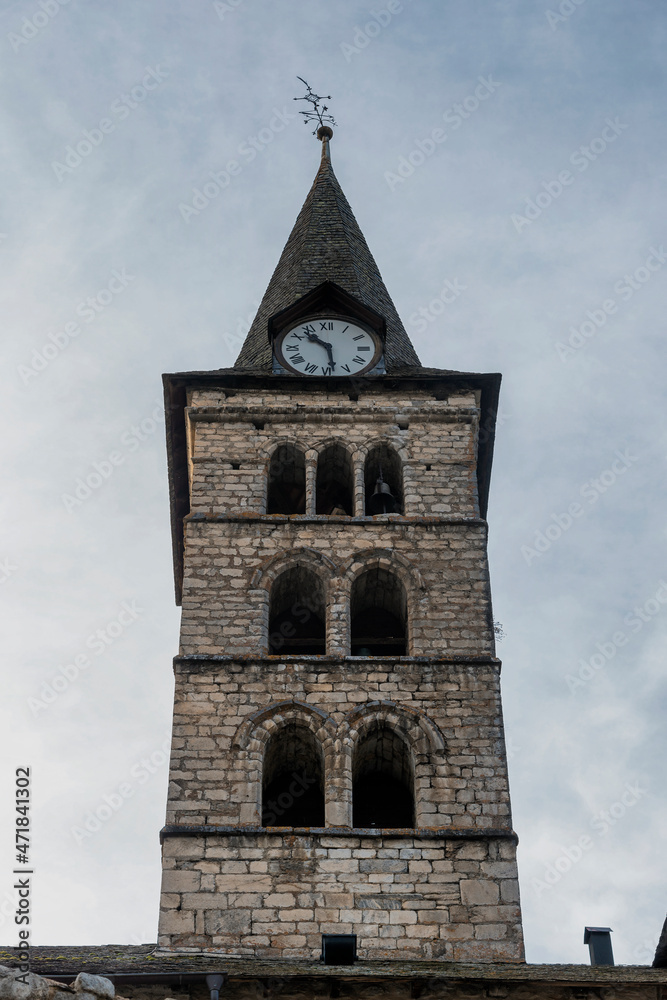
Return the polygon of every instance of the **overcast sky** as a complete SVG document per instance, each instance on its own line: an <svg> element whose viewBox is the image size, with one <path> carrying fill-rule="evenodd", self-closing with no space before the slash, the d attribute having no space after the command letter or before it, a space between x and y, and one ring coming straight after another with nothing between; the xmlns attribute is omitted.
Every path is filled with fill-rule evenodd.
<svg viewBox="0 0 667 1000"><path fill-rule="evenodd" d="M3 147L0 246L4 281L1 589L5 612L0 785L0 941L13 945L13 769L30 765L34 775L34 944L137 943L156 939L160 866L158 832L164 820L169 734L179 618L173 595L160 373L231 366L317 168L320 146L296 116L297 74L327 95L339 126L331 146L335 169L424 365L504 374L489 514L494 615L502 624L503 692L528 961L587 963L583 925L611 925L617 962L650 963L667 907L665 757L667 602L664 399L666 10L653 0L376 0L272 0L24 0L3 2L0 28ZM85 819L106 803L117 810L89 834Z"/></svg>

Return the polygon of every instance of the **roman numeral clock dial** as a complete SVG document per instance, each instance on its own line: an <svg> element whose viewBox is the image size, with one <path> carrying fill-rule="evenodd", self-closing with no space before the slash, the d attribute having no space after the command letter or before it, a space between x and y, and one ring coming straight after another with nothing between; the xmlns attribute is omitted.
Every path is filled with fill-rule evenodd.
<svg viewBox="0 0 667 1000"><path fill-rule="evenodd" d="M307 320L279 335L275 343L275 354L282 367L295 374L317 376L346 376L363 374L373 369L382 355L382 344L380 338L368 329L346 319L325 317Z"/></svg>

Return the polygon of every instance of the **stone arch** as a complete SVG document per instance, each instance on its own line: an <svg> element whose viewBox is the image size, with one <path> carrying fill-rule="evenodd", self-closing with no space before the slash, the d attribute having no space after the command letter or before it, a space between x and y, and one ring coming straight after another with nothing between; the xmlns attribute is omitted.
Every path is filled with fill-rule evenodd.
<svg viewBox="0 0 667 1000"><path fill-rule="evenodd" d="M346 730L346 736L352 745L365 726L376 720L380 719L400 728L405 734L417 755L431 754L442 755L446 749L445 739L439 727L423 712L410 706L402 705L389 701L371 701L350 710L345 716L343 724Z"/></svg>
<svg viewBox="0 0 667 1000"><path fill-rule="evenodd" d="M341 630L346 650L351 648L352 628L352 599L355 580L362 574L372 569L382 570L399 578L405 590L407 605L406 654L411 655L415 645L415 637L419 635L420 605L428 599L425 583L420 571L407 557L393 549L384 549L370 548L358 552L343 563L340 570L341 578L339 588L340 600L346 611L346 620ZM400 655L395 652L387 655Z"/></svg>
<svg viewBox="0 0 667 1000"><path fill-rule="evenodd" d="M263 561L253 574L250 585L254 589L264 589L268 591L276 578L285 570L297 565L305 566L322 576L328 590L330 578L337 573L338 567L332 559L315 549L307 547L293 549L286 553L282 552L270 557Z"/></svg>
<svg viewBox="0 0 667 1000"><path fill-rule="evenodd" d="M368 439L365 443L359 445L356 450L355 456L363 462L365 462L369 453L375 446L384 444L394 450L403 464L409 462L409 455L408 450L403 441L397 437L392 438L390 435L384 435L377 438Z"/></svg>
<svg viewBox="0 0 667 1000"><path fill-rule="evenodd" d="M288 719L297 718L310 728L326 747L332 744L336 737L336 727L328 714L322 710L296 699L292 699L274 703L268 707L251 714L240 724L233 739L232 745L236 748L251 753L258 749L267 742L273 732Z"/></svg>
<svg viewBox="0 0 667 1000"><path fill-rule="evenodd" d="M247 769L248 797L253 806L254 823L258 825L283 826L295 825L289 821L297 806L297 818L318 820L297 825L323 825L331 794L329 776L335 769L336 727L328 715L315 707L295 700L276 703L248 717L239 727L232 744L239 750L239 761ZM281 740L287 745L287 753L281 754ZM308 802L306 797L314 790L317 794ZM263 796L268 790L270 800L263 803ZM285 788L281 790L281 777L285 777ZM262 808L266 823L262 824ZM267 767L274 770L267 774Z"/></svg>
<svg viewBox="0 0 667 1000"><path fill-rule="evenodd" d="M413 562L401 553L393 549L385 549L369 548L356 553L341 566L341 573L350 587L356 576L368 569L377 566L393 571L400 577L408 591L425 590L426 585L419 569Z"/></svg>
<svg viewBox="0 0 667 1000"><path fill-rule="evenodd" d="M269 650L270 654L294 655L301 652L305 655L320 655L325 652L327 637L331 633L332 579L337 573L338 568L332 559L317 550L305 547L277 554L265 560L255 571L251 580L251 588L264 591L262 615L264 626L263 648ZM317 647L308 652L304 649L290 649L290 638L297 639L296 646L308 637L317 639ZM275 607L278 588L284 589L285 593L280 598L281 607ZM317 630L315 618L322 622L324 628Z"/></svg>
<svg viewBox="0 0 667 1000"><path fill-rule="evenodd" d="M360 753L364 753L370 740L374 738L379 748L375 753L389 759L388 769L396 779L397 762L391 759L397 752L396 738L401 737L410 752L411 769L409 775L413 800L413 824L417 827L431 826L432 816L427 810L430 804L427 798L438 768L445 753L445 740L438 726L420 711L393 703L376 701L367 703L347 713L341 727L346 734L343 738L351 764L353 796L365 793L359 787L356 763ZM402 776L404 786L408 776L404 770L410 770L403 764L404 772Z"/></svg>

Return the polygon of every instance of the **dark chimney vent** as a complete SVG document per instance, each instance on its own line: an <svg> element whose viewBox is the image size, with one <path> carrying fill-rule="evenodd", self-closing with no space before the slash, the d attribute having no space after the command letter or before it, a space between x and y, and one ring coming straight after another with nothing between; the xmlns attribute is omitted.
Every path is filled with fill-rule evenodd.
<svg viewBox="0 0 667 1000"><path fill-rule="evenodd" d="M357 955L357 935L344 935L322 934L322 949L321 960L327 965L351 965L356 961Z"/></svg>
<svg viewBox="0 0 667 1000"><path fill-rule="evenodd" d="M589 945L590 958L592 966L614 966L614 961L610 936L611 932L611 928L601 927L590 927L586 926L584 936L584 943Z"/></svg>

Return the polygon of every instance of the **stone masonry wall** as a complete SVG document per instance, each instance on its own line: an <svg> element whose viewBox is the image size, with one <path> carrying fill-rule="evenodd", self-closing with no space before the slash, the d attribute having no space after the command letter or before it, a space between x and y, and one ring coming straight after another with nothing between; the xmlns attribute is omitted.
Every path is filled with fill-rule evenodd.
<svg viewBox="0 0 667 1000"><path fill-rule="evenodd" d="M168 949L213 950L236 956L317 958L323 933L357 933L361 958L431 958L455 961L521 961L523 957L517 883L486 549L486 523L479 519L476 466L479 397L461 390L442 400L428 393L375 392L370 387L355 393L198 390L189 392L187 416L191 514L186 518L181 653L175 664L176 690L167 823L164 833L160 944ZM324 827L262 827L262 775L267 747L281 729L304 733L323 763ZM414 829L353 830L353 772L356 747L375 732L388 732L404 748L414 801ZM350 606L353 583L368 569L397 577L407 600L407 654L402 657L350 657ZM309 573L281 579L319 579L326 616L326 654L319 656L268 656L270 594L281 573L298 568ZM272 452L286 442L301 448L305 457L305 515L265 514ZM401 462L403 514L366 517L364 460L379 443L393 448ZM334 442L348 450L354 514L316 515L316 486L319 457Z"/></svg>
<svg viewBox="0 0 667 1000"><path fill-rule="evenodd" d="M192 510L219 513L265 513L266 507L268 467L272 451L281 443L291 442L300 446L306 455L309 478L313 482L318 453L332 442L341 442L349 452L354 469L355 515L364 514L363 462L371 446L384 441L398 451L403 465L405 515L461 515L474 518L478 512L475 472L479 411L474 394L461 394L441 402L426 394L418 398L405 398L399 394L383 393L380 398L361 397L357 403L338 393L297 394L273 393L225 397L222 393L199 390L190 394L188 417ZM309 484L310 513L314 513L314 491Z"/></svg>
<svg viewBox="0 0 667 1000"><path fill-rule="evenodd" d="M332 826L352 826L352 758L358 737L371 722L381 720L405 739L414 758L417 826L466 830L511 829L510 803L505 757L497 662L463 664L408 659L389 664L385 659L269 658L262 660L177 663L173 739L167 824L259 825L261 816L261 786L264 749L272 733L292 720L309 728L324 750L326 824Z"/></svg>
<svg viewBox="0 0 667 1000"><path fill-rule="evenodd" d="M381 565L400 576L408 597L408 652L414 655L473 654L494 654L494 640L486 552L486 528L483 522L443 523L412 523L388 517L355 520L343 517L307 517L274 515L261 518L228 520L190 520L186 526L186 555L180 654L258 655L268 649L268 616L270 587L280 572L298 563L308 566L321 578L327 598L328 624L327 651L346 655L350 650L349 596L353 580L365 569Z"/></svg>
<svg viewBox="0 0 667 1000"><path fill-rule="evenodd" d="M356 933L360 960L432 958L458 962L523 961L523 951L513 839L465 840L411 836L332 836L312 834L286 837L274 834L166 838L163 847L164 861L162 907L158 943L166 948L214 950L229 954L274 958L318 958L322 933Z"/></svg>

